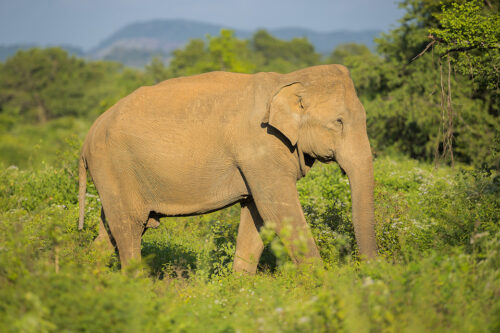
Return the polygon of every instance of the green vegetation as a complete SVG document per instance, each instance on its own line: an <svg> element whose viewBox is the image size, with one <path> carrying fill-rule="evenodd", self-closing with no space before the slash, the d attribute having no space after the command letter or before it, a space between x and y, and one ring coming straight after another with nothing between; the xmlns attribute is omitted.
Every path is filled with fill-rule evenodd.
<svg viewBox="0 0 500 333"><path fill-rule="evenodd" d="M426 331L493 332L500 331L500 180L498 92L498 2L405 0L406 15L395 29L378 39L376 53L361 45L348 44L337 47L326 60L321 58L305 38L282 41L261 30L248 40L241 40L225 29L218 35L194 40L174 53L168 66L157 57L142 71L106 61L84 61L57 48L24 50L0 64L0 332L105 331L129 332L146 331L288 332L320 331L373 332ZM347 64L367 113L369 134L375 154L375 211L379 260L359 263L350 216L350 194L348 182L336 165L317 165L298 184L301 202L326 266L315 270L292 266L279 239L268 229L261 233L267 245L256 276L231 275L239 213L239 206L198 217L162 219L160 228L145 233L142 245L143 262L120 273L117 256L109 257L91 244L97 233L100 205L94 186L88 185L85 230L77 231L77 164L79 147L92 121L119 99L139 87L169 78L212 70L285 72L325 62ZM454 169L443 162L451 162L449 143L456 163ZM441 162L436 169L432 160Z"/></svg>
<svg viewBox="0 0 500 333"><path fill-rule="evenodd" d="M117 269L117 259L110 261L90 245L95 236L100 206L91 188L86 213L86 228L82 233L76 230L78 208L76 200L77 184L74 172L74 158L68 158L68 165L27 171L10 168L0 172L0 245L0 331L199 331L308 331L423 331L427 330L470 331L496 331L500 326L499 277L500 246L498 216L500 208L500 185L492 175L465 169L440 168L437 172L430 165L403 158L378 158L375 163L377 236L382 257L373 263L357 263L349 210L349 191L347 182L336 165L318 165L299 184L301 200L326 264L326 270L303 270L290 264L279 240L265 232L268 246L259 275L252 277L230 275L238 218L238 207L199 217L163 219L159 229L147 231L143 241L144 266L133 267L123 274Z"/></svg>
<svg viewBox="0 0 500 333"><path fill-rule="evenodd" d="M500 61L500 54L499 50L500 36L498 29L500 25L500 15L496 14L491 4L485 7L479 0L460 3L452 3L450 7L442 6L442 14L437 15L442 27L430 29L432 40L438 42L437 49L443 57L450 55L458 71L465 75L470 75L480 88L496 88L498 93L499 84L498 69L497 65Z"/></svg>
<svg viewBox="0 0 500 333"><path fill-rule="evenodd" d="M376 150L397 149L415 158L438 161L442 155L445 161L450 161L452 147L455 160L475 165L498 169L500 166L498 156L492 157L492 145L499 140L499 91L498 82L500 74L496 69L495 74L484 79L491 80L479 87L475 84L474 75L453 70L458 67L443 65L438 54L428 51L412 62L429 44L428 36L438 29L457 35L462 26L448 26L447 20L439 21L442 14L442 5L432 0L419 1L413 0L405 0L400 5L406 9L406 13L401 21L401 25L377 40L377 55L365 56L356 56L346 59L346 65L351 68L354 81L357 85L361 98L368 113L369 135L375 143ZM481 3L483 17L498 17L498 1L493 9ZM489 52L498 52L498 43L494 50L484 49L477 49L469 51L486 57ZM488 66L493 69L500 67L499 57L491 57ZM456 1L444 1L443 8L451 8ZM496 29L490 32L498 39L500 34L497 23ZM471 66L474 72L480 69L475 66ZM471 57L473 53L465 53L465 57Z"/></svg>
<svg viewBox="0 0 500 333"><path fill-rule="evenodd" d="M59 49L33 49L19 52L0 65L0 134L3 138L0 149L3 163L24 166L43 160L33 155L33 149L20 149L16 142L20 123L43 123L60 117L75 116L90 122L115 102L139 86L153 84L169 78L217 70L241 72L275 71L283 73L322 63L342 63L348 67L367 112L369 133L375 152L399 151L413 158L444 163L457 161L491 169L500 169L500 158L494 152L499 140L499 89L500 75L498 3L483 2L445 1L442 5L432 1L405 0L400 5L407 10L400 25L378 39L375 53L363 45L350 44L340 45L324 60L306 38L297 38L287 41L279 40L263 30L257 32L248 40L239 40L230 30L221 30L220 35L191 40L184 48L174 51L168 66L159 58L154 58L144 71L126 68L116 63L102 61L92 62L76 58ZM45 146L44 142L25 140L27 144ZM39 156L46 156L49 151L41 148Z"/></svg>

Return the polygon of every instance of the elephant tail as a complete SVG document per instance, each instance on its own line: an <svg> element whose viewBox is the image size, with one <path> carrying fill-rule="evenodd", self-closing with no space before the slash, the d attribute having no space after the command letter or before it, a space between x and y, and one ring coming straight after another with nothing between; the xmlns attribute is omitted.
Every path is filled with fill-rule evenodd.
<svg viewBox="0 0 500 333"><path fill-rule="evenodd" d="M79 196L78 196L80 212L79 213L79 222L78 229L82 231L84 223L85 207L86 188L87 182L87 167L85 159L82 154L79 163Z"/></svg>

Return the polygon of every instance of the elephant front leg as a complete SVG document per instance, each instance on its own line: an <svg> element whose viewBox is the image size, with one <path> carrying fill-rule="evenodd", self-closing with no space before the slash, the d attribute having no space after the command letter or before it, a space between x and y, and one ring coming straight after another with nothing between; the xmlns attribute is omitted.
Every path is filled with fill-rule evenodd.
<svg viewBox="0 0 500 333"><path fill-rule="evenodd" d="M310 229L305 219L302 208L300 204L295 182L291 179L276 177L271 185L263 179L256 178L253 182L249 181L253 197L256 207L266 226L273 228L283 242L293 262L298 264L306 262L313 264L317 264L321 262L319 251L314 240Z"/></svg>
<svg viewBox="0 0 500 333"><path fill-rule="evenodd" d="M259 229L264 224L258 212L253 201L245 203L241 203L241 212L240 223L237 237L235 259L234 257L233 270L236 272L243 272L252 274L256 273L258 263L264 247L262 240L259 233Z"/></svg>

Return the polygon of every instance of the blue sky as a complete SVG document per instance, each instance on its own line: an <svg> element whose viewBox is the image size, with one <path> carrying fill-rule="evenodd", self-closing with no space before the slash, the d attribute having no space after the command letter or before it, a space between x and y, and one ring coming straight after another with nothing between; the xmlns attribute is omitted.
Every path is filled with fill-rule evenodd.
<svg viewBox="0 0 500 333"><path fill-rule="evenodd" d="M131 22L165 18L182 18L214 23L242 29L271 28L293 26L304 27L319 31L376 29L387 30L404 14L398 8L396 0L223 0L0 0L0 44L33 43L44 45L70 44L82 47L86 49L90 48L123 26Z"/></svg>

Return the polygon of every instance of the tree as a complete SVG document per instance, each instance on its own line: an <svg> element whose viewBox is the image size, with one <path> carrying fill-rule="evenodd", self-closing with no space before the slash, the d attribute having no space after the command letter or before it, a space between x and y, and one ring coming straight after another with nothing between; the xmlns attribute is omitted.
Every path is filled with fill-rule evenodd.
<svg viewBox="0 0 500 333"><path fill-rule="evenodd" d="M235 72L250 73L258 71L273 71L285 73L321 63L320 55L315 53L313 45L305 38L295 38L290 41L285 41L277 39L264 30L257 31L249 41L237 39L233 31L222 29L219 36L207 36L207 43L200 39L193 39L182 49L174 50L169 69L172 76L192 75L217 70L221 70Z"/></svg>
<svg viewBox="0 0 500 333"><path fill-rule="evenodd" d="M373 54L368 47L364 44L350 43L344 43L346 44L341 44L336 47L332 52L327 60L328 63L337 64L345 64L346 58L354 56L369 56Z"/></svg>
<svg viewBox="0 0 500 333"><path fill-rule="evenodd" d="M202 39L194 39L189 42L184 49L175 50L170 65L170 69L173 76L190 75L219 70L235 72L249 73L253 72L255 67L251 59L250 51L247 46L247 41L238 39L234 36L234 32L230 30L222 29L219 36L207 36L208 42L208 46Z"/></svg>
<svg viewBox="0 0 500 333"><path fill-rule="evenodd" d="M463 3L452 3L450 7L442 6L442 13L436 15L440 22L440 27L429 29L430 45L434 46L440 57L447 57L457 70L462 74L468 76L476 83L478 90L493 90L498 98L500 78L500 16L498 12L498 2L493 6L488 2L481 2L476 0ZM493 103L494 111L498 116L498 103Z"/></svg>
<svg viewBox="0 0 500 333"><path fill-rule="evenodd" d="M247 41L238 39L234 36L234 32L230 30L222 29L219 36L208 36L209 41L208 48L210 55L211 62L210 66L219 70L235 72L248 73L252 72L255 66L251 61L250 52L247 46Z"/></svg>
<svg viewBox="0 0 500 333"><path fill-rule="evenodd" d="M257 71L274 71L284 73L290 72L302 68L319 64L320 62L320 55L315 53L314 46L305 38L295 38L290 41L284 41L276 38L264 30L258 30L252 37L250 41L250 47L254 53L254 60L257 66Z"/></svg>
<svg viewBox="0 0 500 333"><path fill-rule="evenodd" d="M453 97L451 78L453 70L469 77L474 85L472 97L483 100L488 99L492 100L488 108L488 113L496 118L491 123L498 126L499 106L500 58L500 16L498 12L498 2L493 7L489 1L474 0L465 2L453 2L448 5L443 4L440 12L433 15L439 22L439 26L430 28L428 37L432 41L413 60L421 56L431 47L438 55L441 86L442 134L443 156L449 154L453 165L453 148L455 111L452 101ZM442 60L446 62L446 67L443 71ZM498 127L494 127L496 134L498 138ZM494 164L499 164L498 160Z"/></svg>
<svg viewBox="0 0 500 333"><path fill-rule="evenodd" d="M79 102L83 94L84 81L88 78L82 70L85 66L85 61L73 57L69 57L66 51L58 48L40 49L35 49L24 51L18 51L16 55L6 61L0 74L0 103L2 107L2 112L9 112L32 118L36 118L39 123L43 123L52 118L67 114L75 115L79 114Z"/></svg>
<svg viewBox="0 0 500 333"><path fill-rule="evenodd" d="M118 63L103 61L96 61L90 62L71 56L61 48L50 48L44 49L34 48L28 50L20 51L6 61L0 68L0 116L5 119L22 119L23 121L43 124L52 119L67 116L74 116L94 118L116 102L119 98L124 96L139 86L145 84L144 76L139 71L131 69L125 69Z"/></svg>
<svg viewBox="0 0 500 333"><path fill-rule="evenodd" d="M148 79L154 84L158 83L167 79L171 76L169 70L165 65L161 57L153 57L151 61L145 68L145 74Z"/></svg>
<svg viewBox="0 0 500 333"><path fill-rule="evenodd" d="M405 0L399 4L407 11L398 26L376 40L378 55L352 56L345 57L345 63L351 69L351 73L367 112L368 129L376 150L396 149L417 158L451 161L450 151L454 152L453 158L468 163L472 163L479 166L491 156L491 143L495 141L500 125L497 113L490 111L495 109L494 92L490 90L479 91L473 81L459 71L455 71L452 66L440 66L439 52L422 52L429 43L429 30L443 28L441 21L442 5L449 9L456 1L446 0L441 3L431 0ZM446 97L446 91L453 91L453 98L448 101ZM441 83L440 67L446 79ZM453 112L445 111L448 104L452 106ZM410 62L417 54L421 54L416 61ZM450 123L452 131L447 130Z"/></svg>
<svg viewBox="0 0 500 333"><path fill-rule="evenodd" d="M208 61L208 52L205 45L204 41L200 39L191 39L187 45L182 49L178 49L173 52L173 56L170 62L169 68L171 72L173 77L188 75L197 74L202 72L202 68L207 67L202 64Z"/></svg>

